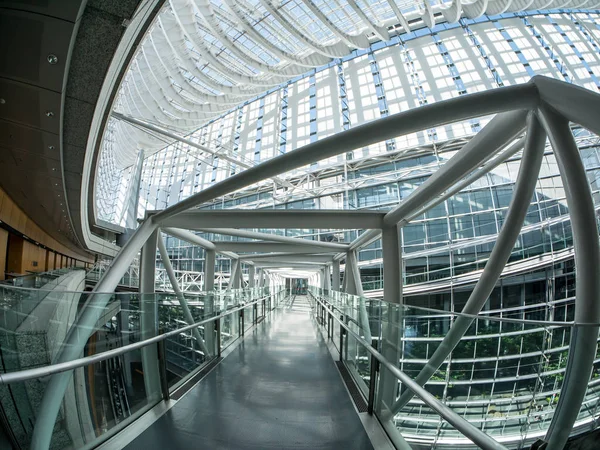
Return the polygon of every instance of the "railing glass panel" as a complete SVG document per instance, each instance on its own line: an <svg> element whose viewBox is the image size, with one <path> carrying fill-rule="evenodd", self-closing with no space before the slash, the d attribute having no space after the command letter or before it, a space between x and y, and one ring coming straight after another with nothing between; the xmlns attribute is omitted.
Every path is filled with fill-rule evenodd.
<svg viewBox="0 0 600 450"><path fill-rule="evenodd" d="M47 291L0 285L0 399L5 422L11 430L13 444L21 448L29 448L35 425L45 414L41 407L48 381L55 375L56 365L68 336L77 334L86 342L84 352L78 357L88 358L97 357L96 361L78 360L69 365L72 374L52 434L51 448L91 448L116 432L162 400L165 394L161 382L171 392L208 362L219 355L216 345L220 342L222 350L239 337L241 329L238 325L240 311L244 311L246 331L254 322L254 301L260 313L263 303L269 307L280 300L279 288L270 296L268 288L192 295L186 295L185 300L196 326L189 326L179 299L172 293L149 294L129 293L96 294L55 289ZM105 307L97 311L98 322L91 330L78 327L77 319L85 308L94 308L94 295L106 295L110 297ZM152 355L150 361L162 361L162 375L146 362L148 354ZM158 336L155 343L142 342L152 336ZM21 375L28 373L30 378L23 380ZM161 383L152 385L153 378Z"/></svg>

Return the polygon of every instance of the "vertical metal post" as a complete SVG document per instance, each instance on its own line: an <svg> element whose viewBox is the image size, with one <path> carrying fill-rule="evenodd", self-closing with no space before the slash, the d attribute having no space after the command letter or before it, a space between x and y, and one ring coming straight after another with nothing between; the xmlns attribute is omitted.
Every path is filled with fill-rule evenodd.
<svg viewBox="0 0 600 450"><path fill-rule="evenodd" d="M344 361L344 338L345 330L341 324L340 325L340 343L339 347L340 357L340 361ZM344 315L342 314L341 313L340 317L342 324L344 321Z"/></svg>
<svg viewBox="0 0 600 450"><path fill-rule="evenodd" d="M204 314L205 318L211 317L214 313L214 308L215 296L214 292L215 270L216 251L207 249L205 251L204 280L204 289L205 293L204 306ZM214 350L214 338L215 322L211 322L204 325L204 334L207 347Z"/></svg>
<svg viewBox="0 0 600 450"><path fill-rule="evenodd" d="M244 313L245 309L244 308L239 311L239 318L238 318L240 326L239 331L239 335L240 337L243 336L244 332Z"/></svg>
<svg viewBox="0 0 600 450"><path fill-rule="evenodd" d="M253 324L256 325L258 321L258 316L257 303L254 303L253 308Z"/></svg>
<svg viewBox="0 0 600 450"><path fill-rule="evenodd" d="M248 268L248 287L252 289L255 287L255 266L253 265L249 265Z"/></svg>
<svg viewBox="0 0 600 450"><path fill-rule="evenodd" d="M158 332L158 304L155 292L155 277L158 230L155 230L151 235L143 246L140 259L140 280L139 284L140 296L140 339L143 340L156 336ZM150 399L160 395L161 388L157 349L155 346L146 346L141 349L142 366L144 375L144 384L146 391L146 396Z"/></svg>
<svg viewBox="0 0 600 450"><path fill-rule="evenodd" d="M377 380L377 375L379 371L379 361L371 354L370 363L370 378L369 382L368 405L368 414L372 415L373 413ZM372 339L372 347L377 349L377 341Z"/></svg>
<svg viewBox="0 0 600 450"><path fill-rule="evenodd" d="M384 357L396 365L399 360L401 348L401 308L394 305L402 302L402 251L399 228L394 226L382 228L383 272L384 301L388 302L386 321L382 321L382 325L380 350ZM396 398L398 382L387 370L379 374L378 404L377 408L382 418L385 409L390 409Z"/></svg>
<svg viewBox="0 0 600 450"><path fill-rule="evenodd" d="M167 401L170 399L170 395L167 374L167 358L166 343L166 339L157 342L157 352L160 372L160 376L161 388L163 400Z"/></svg>
<svg viewBox="0 0 600 450"><path fill-rule="evenodd" d="M332 266L332 278L331 289L334 291L339 291L340 289L340 261L338 260L334 260Z"/></svg>
<svg viewBox="0 0 600 450"><path fill-rule="evenodd" d="M215 324L216 340L216 351L217 357L221 358L221 319L217 319L214 323Z"/></svg>

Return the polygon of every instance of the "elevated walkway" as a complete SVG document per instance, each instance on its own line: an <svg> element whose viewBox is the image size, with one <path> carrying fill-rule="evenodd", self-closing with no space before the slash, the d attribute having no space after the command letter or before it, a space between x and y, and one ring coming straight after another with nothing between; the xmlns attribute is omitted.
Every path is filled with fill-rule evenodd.
<svg viewBox="0 0 600 450"><path fill-rule="evenodd" d="M373 449L372 445L326 345L311 316L311 309L305 296L296 296L290 304L281 308L271 321L262 322L200 382L183 396L178 402L125 448L129 450L146 450L154 448L187 449L279 449L283 448L304 449Z"/></svg>

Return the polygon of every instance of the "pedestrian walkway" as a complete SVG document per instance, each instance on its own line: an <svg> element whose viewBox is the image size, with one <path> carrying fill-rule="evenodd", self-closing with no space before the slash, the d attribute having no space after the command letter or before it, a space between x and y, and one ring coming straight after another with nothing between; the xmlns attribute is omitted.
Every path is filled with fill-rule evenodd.
<svg viewBox="0 0 600 450"><path fill-rule="evenodd" d="M279 311L272 320L263 322L245 336L239 346L164 415L127 446L128 450L173 449L358 449L373 449L371 444L324 341L316 328L306 297L297 296L291 304Z"/></svg>

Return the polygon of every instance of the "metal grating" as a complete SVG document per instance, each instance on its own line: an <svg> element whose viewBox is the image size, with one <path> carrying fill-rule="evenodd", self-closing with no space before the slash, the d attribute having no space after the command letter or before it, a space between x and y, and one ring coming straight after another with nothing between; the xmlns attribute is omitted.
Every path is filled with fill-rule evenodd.
<svg viewBox="0 0 600 450"><path fill-rule="evenodd" d="M341 361L335 361L336 365L343 379L349 393L359 413L367 412L367 403L362 395L360 391L349 372Z"/></svg>

